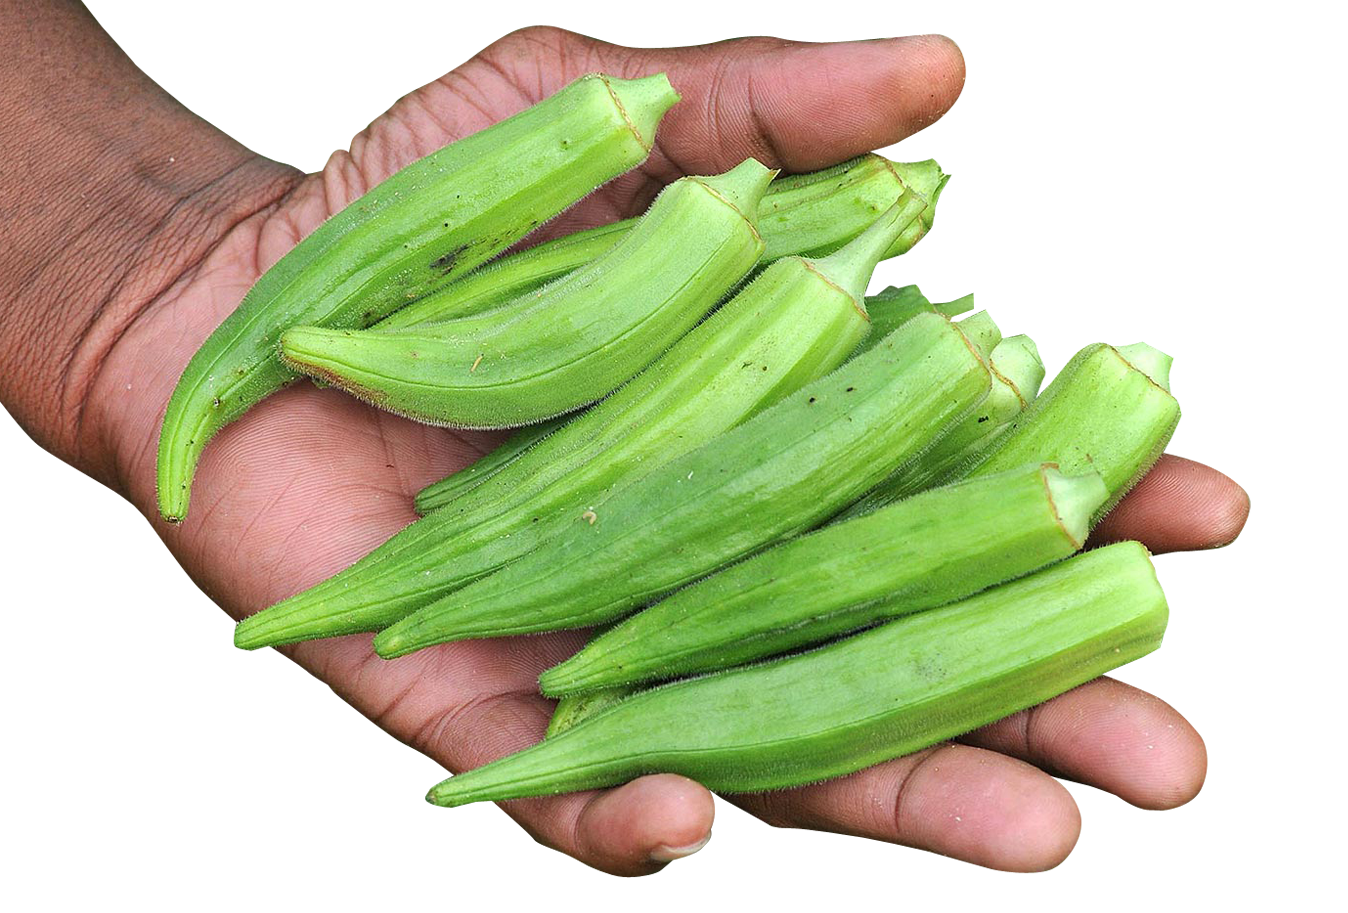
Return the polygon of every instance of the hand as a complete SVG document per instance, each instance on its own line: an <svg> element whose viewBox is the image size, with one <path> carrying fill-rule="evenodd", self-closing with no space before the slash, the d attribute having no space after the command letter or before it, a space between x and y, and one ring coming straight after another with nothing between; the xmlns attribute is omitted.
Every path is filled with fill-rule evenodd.
<svg viewBox="0 0 1348 913"><path fill-rule="evenodd" d="M237 619L319 581L352 562L412 520L411 497L421 486L466 465L497 442L493 436L429 428L379 413L338 392L299 384L271 398L215 438L198 468L192 513L180 528L155 521L153 465L159 418L174 383L190 355L266 267L326 218L405 163L534 103L584 72L601 70L625 77L666 70L684 98L665 118L651 160L558 221L552 231L567 231L640 212L661 185L685 173L715 173L750 155L790 171L811 170L899 140L940 117L959 95L964 69L958 49L940 37L816 46L753 38L697 48L646 51L617 47L554 29L533 28L509 35L446 76L398 102L315 175L303 176L250 154L158 96L79 17L63 28L100 48L112 75L137 89L197 171L119 203L148 228L117 236L127 271L98 286L101 305L62 326L70 356L29 390L0 388L14 414L43 445L121 490L152 520L190 575ZM1054 775L1088 782L1145 808L1172 808L1196 795L1205 774L1205 749L1197 733L1168 704L1122 684L1102 679L966 737L826 784L732 800L770 823L835 831L913 846L1000 868L1030 870L1054 866L1072 849L1080 826L1076 806ZM388 732L459 772L541 739L553 706L536 691L536 674L579 648L582 631L558 635L448 644L388 663L372 655L369 635L298 645L284 651ZM642 875L698 848L709 836L714 806L707 790L681 777L660 774L610 790L502 804L534 838L607 872ZM1101 527L1100 538L1139 538L1156 551L1224 545L1238 535L1249 503L1236 483L1199 464L1167 457ZM4 369L23 362L32 342L9 334ZM24 309L55 307L24 284ZM2 262L0 278L21 274L12 262Z"/></svg>

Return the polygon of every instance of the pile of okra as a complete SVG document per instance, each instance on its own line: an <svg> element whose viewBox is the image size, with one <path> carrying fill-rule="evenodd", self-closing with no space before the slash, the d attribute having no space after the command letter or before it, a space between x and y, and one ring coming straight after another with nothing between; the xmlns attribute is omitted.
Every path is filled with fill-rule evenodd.
<svg viewBox="0 0 1348 913"><path fill-rule="evenodd" d="M1134 541L1080 552L1091 528L1158 459L1180 416L1168 384L1169 357L1145 344L1085 346L1049 384L1033 340L1008 335L968 298L933 304L913 285L866 294L873 269L926 237L946 178L934 161L898 163L872 153L819 172L785 176L749 158L721 175L684 177L667 186L641 216L502 254L545 222L648 157L660 119L679 97L663 73L627 81L594 73L517 115L410 164L321 226L266 272L189 363L166 409L158 458L158 498L165 519L183 521L196 461L215 432L275 390L306 375L416 421L460 428L517 428L501 448L417 494L418 520L344 571L241 622L234 641L245 650L367 631L388 660L443 642L585 627L594 632L583 650L539 676L541 693L559 699L552 725L540 744L437 784L428 798L444 806L617 785L644 773L675 772L728 792L775 789L839 776L961 734L1068 690L1159 647L1169 613L1146 549Z"/></svg>

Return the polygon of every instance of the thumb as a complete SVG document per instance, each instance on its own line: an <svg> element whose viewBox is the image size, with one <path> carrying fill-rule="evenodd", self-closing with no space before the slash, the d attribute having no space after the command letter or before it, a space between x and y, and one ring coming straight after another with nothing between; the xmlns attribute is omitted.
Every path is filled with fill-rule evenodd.
<svg viewBox="0 0 1348 913"><path fill-rule="evenodd" d="M720 172L751 155L772 166L792 172L815 170L899 141L939 119L956 102L966 78L962 53L952 41L938 35L811 45L768 38L741 39L697 48L643 51L624 50L626 76L665 69L684 100L668 114L657 148L679 174Z"/></svg>

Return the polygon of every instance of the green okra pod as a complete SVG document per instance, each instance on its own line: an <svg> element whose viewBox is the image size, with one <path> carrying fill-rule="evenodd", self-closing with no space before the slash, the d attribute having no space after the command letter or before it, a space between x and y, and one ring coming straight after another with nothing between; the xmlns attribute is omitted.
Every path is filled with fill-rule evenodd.
<svg viewBox="0 0 1348 913"><path fill-rule="evenodd" d="M573 416L564 416L514 430L502 443L467 466L428 486L416 495L413 506L422 516L435 508L451 501L494 476L536 444L571 420Z"/></svg>
<svg viewBox="0 0 1348 913"><path fill-rule="evenodd" d="M637 691L636 687L619 686L595 691L565 695L560 698L554 711L545 734L545 738L551 738L621 701Z"/></svg>
<svg viewBox="0 0 1348 913"><path fill-rule="evenodd" d="M1097 473L1066 477L1050 464L1036 465L929 491L873 513L790 540L684 588L599 635L572 658L544 672L539 681L544 693L553 696L711 672L812 645L879 622L951 602L1067 557L1083 545L1093 513L1108 494Z"/></svg>
<svg viewBox="0 0 1348 913"><path fill-rule="evenodd" d="M864 231L881 214L909 191L928 202L919 219L908 224L885 252L885 258L904 254L928 232L933 225L936 202L948 178L934 161L895 163L873 153L812 173L780 177L772 182L759 205L759 230L765 245L764 264L788 256L820 257L831 253ZM454 319L497 307L569 274L612 248L636 225L634 218L560 237L480 267L477 271L395 312L379 324L379 329L395 329Z"/></svg>
<svg viewBox="0 0 1348 913"><path fill-rule="evenodd" d="M631 696L535 746L441 782L429 792L428 801L443 806L554 794L617 785L646 774L666 771L687 776L718 792L748 792L791 787L839 776L936 744L1044 701L1155 650L1161 643L1169 612L1145 548L1128 541L1086 553L956 603L910 615L811 652L651 689Z"/></svg>
<svg viewBox="0 0 1348 913"><path fill-rule="evenodd" d="M696 324L758 261L764 246L755 226L758 202L774 172L751 158L722 176L681 178L663 190L637 225L610 250L577 271L510 306L440 323L397 330L339 330L296 326L281 335L281 354L290 366L329 381L385 410L425 422L470 428L513 427L557 416L599 399L639 372Z"/></svg>
<svg viewBox="0 0 1348 913"><path fill-rule="evenodd" d="M347 570L242 622L236 631L236 645L251 648L382 628L526 553L560 528L600 506L610 491L697 447L842 363L866 332L867 318L859 296L882 250L926 204L911 195L845 248L823 260L784 258L771 266L640 375L500 468L496 473L408 527Z"/></svg>
<svg viewBox="0 0 1348 913"><path fill-rule="evenodd" d="M611 250L630 230L639 219L634 218L568 234L487 263L466 276L394 312L374 327L380 330L394 330L447 321L477 314L520 299L571 273Z"/></svg>
<svg viewBox="0 0 1348 913"><path fill-rule="evenodd" d="M640 163L649 153L657 123L679 97L663 74L635 80L587 75L541 103L412 163L367 192L316 229L261 276L236 309L209 337L186 367L167 406L160 437L157 472L159 513L174 523L186 515L192 478L199 456L212 436L257 402L299 376L277 358L276 343L283 331L298 324L338 327L368 327L401 306L483 263L600 185Z"/></svg>
<svg viewBox="0 0 1348 913"><path fill-rule="evenodd" d="M375 647L382 656L398 656L435 643L589 625L613 620L679 586L772 543L813 527L862 494L986 396L990 383L988 369L966 338L944 317L927 313L911 319L882 343L729 432L612 494L586 521L578 517L542 545L496 573L415 613L376 636Z"/></svg>
<svg viewBox="0 0 1348 913"><path fill-rule="evenodd" d="M1169 390L1170 357L1145 343L1117 348L1097 343L1079 351L1031 406L1014 419L1009 429L992 443L990 449L958 473L967 478L997 473L1032 460L1054 461L1069 473L1092 468L1102 475L1110 495L1097 511L1093 523L1110 510L1156 462L1169 441L1180 418L1180 406Z"/></svg>
<svg viewBox="0 0 1348 913"><path fill-rule="evenodd" d="M871 492L839 514L834 522L847 521L953 479L1000 436L1009 430L1013 422L1036 396L1045 373L1033 341L1025 335L1004 338L992 351L992 389L975 410L945 430L932 446L905 463Z"/></svg>
<svg viewBox="0 0 1348 913"><path fill-rule="evenodd" d="M992 352L1002 339L1001 330L987 311L982 310L962 319L959 323L961 331L966 335L985 359L990 358Z"/></svg>
<svg viewBox="0 0 1348 913"><path fill-rule="evenodd" d="M889 333L920 313L934 312L954 317L973 310L975 298L972 294L945 304L932 304L921 292L915 284L900 288L892 286L866 298L866 308L871 317L871 332L854 353L854 357L885 338Z"/></svg>

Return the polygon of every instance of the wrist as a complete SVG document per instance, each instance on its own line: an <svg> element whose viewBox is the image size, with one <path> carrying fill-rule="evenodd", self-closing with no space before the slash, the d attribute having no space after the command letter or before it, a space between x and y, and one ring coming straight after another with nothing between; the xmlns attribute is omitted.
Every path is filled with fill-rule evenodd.
<svg viewBox="0 0 1348 913"><path fill-rule="evenodd" d="M55 4L0 4L0 159L10 164L0 184L0 338L0 400L38 444L105 482L116 482L114 428L92 418L90 398L109 355L130 327L239 223L283 196L298 180L297 172L249 152L174 101L131 63L83 10Z"/></svg>

